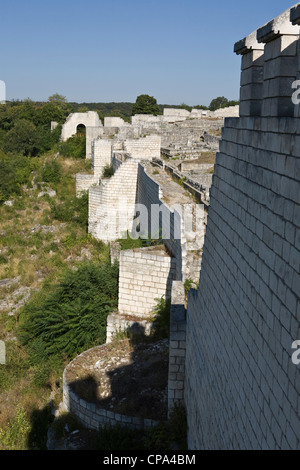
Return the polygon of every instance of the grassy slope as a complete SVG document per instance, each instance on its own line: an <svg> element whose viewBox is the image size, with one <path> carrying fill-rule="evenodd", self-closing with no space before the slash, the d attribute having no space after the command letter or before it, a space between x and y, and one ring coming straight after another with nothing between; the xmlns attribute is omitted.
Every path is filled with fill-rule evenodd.
<svg viewBox="0 0 300 470"><path fill-rule="evenodd" d="M60 277L65 270L81 262L86 254L90 258L102 260L108 258L108 248L88 238L86 228L75 222L60 222L54 219L50 203L59 203L68 198L69 200L75 197L75 174L89 169L91 163L83 161L58 157L58 161L62 169L62 180L55 184L43 184L41 180L42 168L46 161L53 161L54 155L41 156L40 167L34 176L35 187L23 191L23 195L15 199L13 206L0 206L0 281L6 279L16 279L16 283L7 287L0 287L0 303L8 299L13 299L13 307L17 306L25 292L31 292L33 296L47 291ZM7 429L9 422L18 422L16 436L11 436L2 448L28 448L28 437L31 431L32 417L37 410L42 410L48 403L51 391L57 391L59 400L62 369L52 373L49 378L47 386L41 385L37 377L43 375L42 364L40 370L30 367L26 353L16 337L16 331L19 319L19 308L0 312L0 339L4 340L6 345L6 365L0 365L0 439L2 429ZM53 199L48 196L38 197L39 192L47 187L56 190L57 194ZM25 413L17 415L20 409Z"/></svg>

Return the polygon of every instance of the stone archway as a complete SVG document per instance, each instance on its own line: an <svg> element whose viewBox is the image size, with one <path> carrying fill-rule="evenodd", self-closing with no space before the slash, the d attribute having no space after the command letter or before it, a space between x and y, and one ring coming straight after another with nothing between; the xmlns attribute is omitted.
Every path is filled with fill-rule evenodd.
<svg viewBox="0 0 300 470"><path fill-rule="evenodd" d="M103 126L101 121L97 112L93 111L89 111L84 113L73 113L69 115L65 123L62 128L62 133L61 135L62 141L65 141L72 136L77 134L77 126L85 126L86 128L90 127L95 128L102 128Z"/></svg>
<svg viewBox="0 0 300 470"><path fill-rule="evenodd" d="M78 124L76 130L76 135L82 137L86 137L86 126L83 124Z"/></svg>
<svg viewBox="0 0 300 470"><path fill-rule="evenodd" d="M92 141L98 137L103 134L103 125L96 111L89 111L82 113L73 113L69 115L65 123L62 127L61 140L65 141L74 135L76 135L79 126L84 126L86 131L86 158L91 158L91 145Z"/></svg>

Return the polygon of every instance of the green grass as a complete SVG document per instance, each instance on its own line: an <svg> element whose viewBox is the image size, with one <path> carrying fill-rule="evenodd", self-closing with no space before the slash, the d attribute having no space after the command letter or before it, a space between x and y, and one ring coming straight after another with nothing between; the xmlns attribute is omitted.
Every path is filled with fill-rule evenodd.
<svg viewBox="0 0 300 470"><path fill-rule="evenodd" d="M31 301L26 305L42 305L53 296L61 280L73 274L76 285L76 273L83 271L82 264L102 266L109 260L109 247L105 244L92 239L87 232L87 196L76 198L74 174L86 171L91 163L79 158L56 157L51 152L31 161L32 173L25 186L18 189L18 194L9 193L14 201L13 206L0 205L0 279L19 279L17 284L7 288L0 288L0 301L12 295L17 287L24 286L33 288ZM51 389L60 401L63 369L69 361L66 353L46 357L34 363L32 359L32 351L21 343L19 334L21 309L12 316L0 311L0 337L5 341L7 358L6 365L0 366L0 409L1 449L45 449L45 433L42 429L47 419L47 406ZM38 193L46 188L55 189L57 195L52 198L46 196L38 198ZM82 248L90 253L92 261L81 259ZM44 231L43 226L53 226L53 232ZM71 211L73 217L67 218L67 211ZM59 177L54 173L58 167ZM19 433L18 443L16 437Z"/></svg>

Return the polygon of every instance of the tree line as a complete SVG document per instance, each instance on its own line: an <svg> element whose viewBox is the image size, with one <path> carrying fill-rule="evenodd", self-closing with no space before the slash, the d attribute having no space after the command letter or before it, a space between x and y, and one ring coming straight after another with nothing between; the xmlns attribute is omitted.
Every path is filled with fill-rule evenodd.
<svg viewBox="0 0 300 470"><path fill-rule="evenodd" d="M6 200L14 193L18 193L21 186L27 183L28 177L32 170L33 162L28 160L34 157L38 157L50 151L59 152L64 156L85 157L85 136L73 136L68 142L60 143L61 129L69 114L76 112L96 111L103 123L104 117L113 116L121 117L125 121L130 122L130 117L135 114L145 114L162 115L164 108L173 107L185 109L190 111L194 108L199 109L209 109L213 111L219 108L235 105L238 101L230 101L224 97L218 97L212 100L208 107L201 105L189 106L183 103L180 105L158 104L156 99L150 95L144 94L138 96L135 103L126 102L116 103L69 103L63 95L56 93L45 102L36 102L29 99L12 101L0 105L0 203ZM51 127L51 121L57 122L58 126L52 131Z"/></svg>

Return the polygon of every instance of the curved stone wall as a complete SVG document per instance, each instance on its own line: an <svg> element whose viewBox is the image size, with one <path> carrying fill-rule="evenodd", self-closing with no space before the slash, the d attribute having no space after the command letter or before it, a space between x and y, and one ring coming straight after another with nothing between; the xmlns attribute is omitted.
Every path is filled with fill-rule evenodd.
<svg viewBox="0 0 300 470"><path fill-rule="evenodd" d="M95 403L89 402L84 399L74 392L67 378L68 372L78 357L83 357L88 355L92 351L98 349L105 349L107 345L102 345L84 352L78 356L65 368L63 376L63 403L65 410L71 413L88 429L96 430L107 425L120 425L132 429L142 429L155 426L159 423L155 420L136 417L128 416L103 408Z"/></svg>

